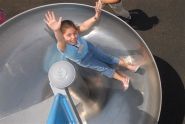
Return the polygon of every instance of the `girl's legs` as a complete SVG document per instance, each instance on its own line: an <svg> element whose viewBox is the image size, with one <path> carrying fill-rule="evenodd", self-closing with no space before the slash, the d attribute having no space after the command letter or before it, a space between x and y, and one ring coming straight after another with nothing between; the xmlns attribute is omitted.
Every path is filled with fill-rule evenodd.
<svg viewBox="0 0 185 124"><path fill-rule="evenodd" d="M135 64L132 62L133 60L134 59L129 56L125 58L123 57L120 58L114 57L106 53L101 49L100 48L96 48L95 46L90 43L88 43L91 50L92 50L93 56L95 58L107 64L112 65L117 65L125 67L130 70L134 72L136 72L140 66L140 65ZM133 59L129 61L128 59L130 59L128 58Z"/></svg>
<svg viewBox="0 0 185 124"><path fill-rule="evenodd" d="M129 77L123 74L120 74L115 71L116 70L110 67L105 63L92 56L89 55L87 58L80 63L81 66L95 70L99 72L107 77L116 79L117 80L121 81L122 85L125 91L128 88L129 84Z"/></svg>
<svg viewBox="0 0 185 124"><path fill-rule="evenodd" d="M83 67L88 68L95 70L99 72L107 77L112 78L115 71L116 70L110 67L105 63L99 60L92 56L90 58L89 56L79 64Z"/></svg>
<svg viewBox="0 0 185 124"><path fill-rule="evenodd" d="M117 65L119 62L119 58L112 56L103 51L101 48L97 48L94 46L92 46L92 48L93 56L97 59L107 64L112 65Z"/></svg>

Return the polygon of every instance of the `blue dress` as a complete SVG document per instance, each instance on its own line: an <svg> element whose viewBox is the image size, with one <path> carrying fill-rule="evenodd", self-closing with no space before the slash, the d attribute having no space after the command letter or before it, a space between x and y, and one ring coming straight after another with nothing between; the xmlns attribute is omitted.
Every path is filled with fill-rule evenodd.
<svg viewBox="0 0 185 124"><path fill-rule="evenodd" d="M65 56L65 57L71 60L79 65L83 67L89 68L95 70L96 70L102 74L108 77L112 78L114 73L115 73L115 69L110 66L115 65L117 65L119 61L119 58L111 56L107 54L99 48L97 48L91 43L87 41L79 36L77 38L77 44L73 45L69 44L67 44L65 49L64 52L59 51Z"/></svg>

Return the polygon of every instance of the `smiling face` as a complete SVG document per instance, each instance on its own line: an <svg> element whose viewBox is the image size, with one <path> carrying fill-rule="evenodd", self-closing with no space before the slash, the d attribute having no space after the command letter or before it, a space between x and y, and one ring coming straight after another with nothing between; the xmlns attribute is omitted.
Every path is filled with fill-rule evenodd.
<svg viewBox="0 0 185 124"><path fill-rule="evenodd" d="M70 28L65 29L65 32L63 32L63 36L66 42L72 44L73 45L77 43L77 35L78 33L76 29L72 27L68 27Z"/></svg>
<svg viewBox="0 0 185 124"><path fill-rule="evenodd" d="M63 20L61 23L61 31L66 42L73 45L77 43L78 28L76 26L72 21L68 20Z"/></svg>

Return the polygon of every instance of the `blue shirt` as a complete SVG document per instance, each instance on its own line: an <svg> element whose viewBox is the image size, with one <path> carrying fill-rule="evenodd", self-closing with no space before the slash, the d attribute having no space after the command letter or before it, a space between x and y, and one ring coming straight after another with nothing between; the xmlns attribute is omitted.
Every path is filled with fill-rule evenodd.
<svg viewBox="0 0 185 124"><path fill-rule="evenodd" d="M65 57L77 63L78 63L85 57L88 52L88 47L87 42L86 40L82 38L78 35L77 38L77 44L74 45L70 44L66 44L66 46L64 52L61 53L63 53ZM60 49L59 51L61 52Z"/></svg>

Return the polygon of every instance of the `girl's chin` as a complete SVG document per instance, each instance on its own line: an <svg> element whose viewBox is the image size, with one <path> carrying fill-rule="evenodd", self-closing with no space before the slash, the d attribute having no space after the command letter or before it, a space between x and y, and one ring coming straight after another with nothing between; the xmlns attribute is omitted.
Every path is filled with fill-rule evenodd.
<svg viewBox="0 0 185 124"><path fill-rule="evenodd" d="M76 44L77 42L77 40L73 40L75 41L69 41L73 44Z"/></svg>
<svg viewBox="0 0 185 124"><path fill-rule="evenodd" d="M68 43L73 45L77 44L77 41L65 41Z"/></svg>

